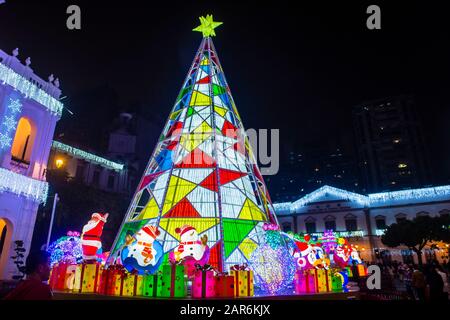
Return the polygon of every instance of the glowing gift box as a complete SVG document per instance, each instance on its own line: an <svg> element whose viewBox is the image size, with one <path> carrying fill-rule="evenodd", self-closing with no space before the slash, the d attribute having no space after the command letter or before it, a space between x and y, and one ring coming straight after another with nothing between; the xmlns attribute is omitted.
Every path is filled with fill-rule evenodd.
<svg viewBox="0 0 450 320"><path fill-rule="evenodd" d="M348 277L350 278L354 277L353 276L352 268L349 266L344 269L348 272L347 273Z"/></svg>
<svg viewBox="0 0 450 320"><path fill-rule="evenodd" d="M233 298L234 296L235 291L234 286L234 276L223 274L219 275L214 276L215 283L215 295L216 297L229 298Z"/></svg>
<svg viewBox="0 0 450 320"><path fill-rule="evenodd" d="M59 263L61 264L55 264L51 270L50 281L49 286L54 290L58 290L62 291L66 289L68 289L66 281L68 276L68 270L69 264L63 263Z"/></svg>
<svg viewBox="0 0 450 320"><path fill-rule="evenodd" d="M149 297L156 297L158 286L157 288L158 275L146 275L142 276L138 276L137 291L140 291L142 296ZM140 295L137 292L136 295Z"/></svg>
<svg viewBox="0 0 450 320"><path fill-rule="evenodd" d="M248 270L246 266L232 266L230 269L230 275L234 277L234 281L235 295L237 297L250 297L254 295L253 271Z"/></svg>
<svg viewBox="0 0 450 320"><path fill-rule="evenodd" d="M216 296L215 285L214 271L208 267L201 267L195 271L193 280L192 285L192 298L208 298Z"/></svg>
<svg viewBox="0 0 450 320"><path fill-rule="evenodd" d="M315 293L316 291L316 276L314 270L298 270L295 274L295 294Z"/></svg>
<svg viewBox="0 0 450 320"><path fill-rule="evenodd" d="M185 278L185 266L178 264L171 264L162 266L162 273L158 275L157 280L157 288L156 297L176 297L180 298L185 297L187 292L187 288Z"/></svg>
<svg viewBox="0 0 450 320"><path fill-rule="evenodd" d="M122 276L121 295L122 296L134 296L135 288L136 276L133 274L125 274Z"/></svg>
<svg viewBox="0 0 450 320"><path fill-rule="evenodd" d="M360 277L363 277L368 275L367 270L367 268L362 264L358 264L357 267L358 273Z"/></svg>
<svg viewBox="0 0 450 320"><path fill-rule="evenodd" d="M143 275L136 275L134 291L134 295L137 296L143 296L144 294L144 282L145 276Z"/></svg>
<svg viewBox="0 0 450 320"><path fill-rule="evenodd" d="M94 263L92 264L82 264L78 265L75 269L74 282L73 290L76 292L85 293L96 293L98 288L99 281L101 272L102 272L101 265L98 263Z"/></svg>
<svg viewBox="0 0 450 320"><path fill-rule="evenodd" d="M331 280L331 291L334 292L342 292L343 290L343 284L342 282L343 276L339 274L336 270L332 270L334 271L329 272Z"/></svg>
<svg viewBox="0 0 450 320"><path fill-rule="evenodd" d="M121 295L122 286L122 282L125 272L122 266L112 265L107 269L103 269L99 277L99 282L97 292L103 295Z"/></svg>
<svg viewBox="0 0 450 320"><path fill-rule="evenodd" d="M323 269L315 269L314 272L315 272L316 288L316 292L322 293L331 291L329 289L329 280L327 270Z"/></svg>

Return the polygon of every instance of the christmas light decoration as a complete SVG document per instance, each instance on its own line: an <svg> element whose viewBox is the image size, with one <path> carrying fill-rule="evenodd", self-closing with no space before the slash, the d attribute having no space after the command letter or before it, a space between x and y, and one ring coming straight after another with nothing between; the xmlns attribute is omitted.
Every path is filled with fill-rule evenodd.
<svg viewBox="0 0 450 320"><path fill-rule="evenodd" d="M69 231L66 236L60 238L51 244L47 250L50 254L51 266L52 266L56 263L63 263L74 264L81 263L83 259L82 253L82 249L81 240L79 236L79 233L75 232Z"/></svg>
<svg viewBox="0 0 450 320"><path fill-rule="evenodd" d="M409 201L413 200L430 201L436 200L437 198L446 197L450 196L450 186L440 186L438 187L423 188L417 189L405 190L390 192L377 193L368 195L370 202L371 206L382 205L388 205L389 203L401 201Z"/></svg>
<svg viewBox="0 0 450 320"><path fill-rule="evenodd" d="M52 146L53 149L66 153L77 158L83 159L90 162L93 162L111 169L118 171L124 170L124 165L106 159L87 152L73 147L62 143L57 141L53 141Z"/></svg>
<svg viewBox="0 0 450 320"><path fill-rule="evenodd" d="M292 204L295 211L302 207L314 201L327 195L331 195L336 197L355 202L365 207L369 205L368 197L329 186L323 186L317 190L307 195L296 201Z"/></svg>
<svg viewBox="0 0 450 320"><path fill-rule="evenodd" d="M12 137L17 126L18 120L17 120L22 109L22 104L20 99L14 99L10 97L8 100L8 104L6 108L5 113L1 122L0 123L0 150L11 147Z"/></svg>
<svg viewBox="0 0 450 320"><path fill-rule="evenodd" d="M297 212L311 203L326 195L332 195L336 197L355 202L364 207L370 207L385 206L406 201L423 202L436 201L443 198L448 198L450 195L450 186L443 186L406 190L370 194L366 196L354 193L328 186L325 186L305 196L294 202L274 203L274 207L278 215L286 215Z"/></svg>
<svg viewBox="0 0 450 320"><path fill-rule="evenodd" d="M210 36L217 25L209 15L202 20L202 26L198 29L204 36L160 137L137 189L112 248L108 264L124 262L119 256L129 244L128 239L147 226L159 228L160 233L154 240L162 245L164 252L163 259L169 260L172 253L175 259L188 251L187 246L192 246L194 256L200 257L203 236L207 236L206 244L210 252L208 263L221 272L227 272L232 266L248 264L252 254L264 241L264 228L279 229L268 191L253 155L252 148L234 101L216 50ZM183 232L179 232L185 225L193 229L186 234L194 239L185 240ZM279 260L279 264L270 268L285 268L284 261ZM283 249L270 247L275 253Z"/></svg>
<svg viewBox="0 0 450 320"><path fill-rule="evenodd" d="M255 289L257 289L257 295L278 295L286 293L290 286L292 285L296 269L295 263L292 255L288 247L284 241L280 241L278 245L267 238L268 242L257 248L253 253L249 261L249 265L254 272ZM269 238L274 236L272 234Z"/></svg>
<svg viewBox="0 0 450 320"><path fill-rule="evenodd" d="M36 85L6 66L0 63L0 81L4 84L10 85L16 90L21 93L26 97L34 100L45 107L50 112L58 116L61 116L63 108L63 104L55 98Z"/></svg>
<svg viewBox="0 0 450 320"><path fill-rule="evenodd" d="M0 192L9 192L13 193L17 195L25 196L27 198L40 203L45 202L47 198L48 188L48 183L44 181L40 181L16 173L2 168L0 168Z"/></svg>

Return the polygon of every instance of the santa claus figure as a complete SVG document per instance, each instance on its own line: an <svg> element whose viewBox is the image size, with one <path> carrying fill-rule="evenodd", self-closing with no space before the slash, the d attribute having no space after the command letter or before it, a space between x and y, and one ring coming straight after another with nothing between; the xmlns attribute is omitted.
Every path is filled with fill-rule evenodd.
<svg viewBox="0 0 450 320"><path fill-rule="evenodd" d="M146 272L153 273L157 270L162 260L161 258L163 254L163 247L156 239L160 234L160 232L156 226L146 225L137 232L133 237L127 235L126 244L121 253L121 258L123 266L130 272L134 270L141 274Z"/></svg>
<svg viewBox="0 0 450 320"><path fill-rule="evenodd" d="M101 248L101 237L103 230L104 225L106 222L109 214L94 213L91 217L91 220L83 227L82 232L81 239L83 258L84 261L88 262L97 261L97 253Z"/></svg>
<svg viewBox="0 0 450 320"><path fill-rule="evenodd" d="M307 242L296 242L297 247L298 251L294 253L294 256L297 260L297 266L301 269L309 269L313 268L320 269L328 269L330 265L330 260L328 259L324 250L320 245L313 244L309 244L310 238L307 234L304 239Z"/></svg>
<svg viewBox="0 0 450 320"><path fill-rule="evenodd" d="M346 239L342 238L338 238L338 244L336 248L333 256L333 260L335 264L342 268L346 267L349 263L350 255L351 257L352 248Z"/></svg>

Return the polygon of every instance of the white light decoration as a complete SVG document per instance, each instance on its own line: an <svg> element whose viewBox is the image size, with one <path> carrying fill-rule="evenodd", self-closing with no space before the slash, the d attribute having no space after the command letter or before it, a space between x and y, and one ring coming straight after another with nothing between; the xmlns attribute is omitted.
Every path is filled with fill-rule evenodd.
<svg viewBox="0 0 450 320"><path fill-rule="evenodd" d="M83 159L88 161L93 162L111 169L119 171L123 170L124 165L106 159L87 152L73 147L62 143L57 141L53 141L52 148L59 151L66 153L74 157Z"/></svg>
<svg viewBox="0 0 450 320"><path fill-rule="evenodd" d="M405 201L420 200L425 202L427 201L431 201L437 198L446 197L450 197L450 186L441 186L437 187L423 188L418 189L406 190L390 192L377 193L368 195L370 202L371 206L380 205L387 205L390 203L400 201Z"/></svg>
<svg viewBox="0 0 450 320"><path fill-rule="evenodd" d="M6 192L10 192L18 195L23 196L34 201L41 203L46 201L48 192L48 183L45 181L41 181L30 178L5 169L0 168L0 193Z"/></svg>
<svg viewBox="0 0 450 320"><path fill-rule="evenodd" d="M375 231L376 236L380 236L384 235L384 234L386 230L382 229L376 229L376 233Z"/></svg>
<svg viewBox="0 0 450 320"><path fill-rule="evenodd" d="M364 207L388 206L394 203L403 202L425 202L436 201L443 198L450 199L450 185L442 186L398 191L370 194L366 196L354 193L328 186L324 186L317 190L311 193L306 195L295 202L275 203L274 207L278 215L285 215L297 212L302 208L307 206L312 202L316 201L327 194L358 203Z"/></svg>
<svg viewBox="0 0 450 320"><path fill-rule="evenodd" d="M3 118L0 122L0 149L5 149L3 148L11 147L12 137L17 125L17 120L18 116L22 109L22 104L20 99L14 99L10 97L9 99L9 103L6 108L6 111Z"/></svg>
<svg viewBox="0 0 450 320"><path fill-rule="evenodd" d="M365 207L369 205L368 197L329 186L326 185L311 193L306 195L293 203L293 209L296 210L301 207L303 207L308 204L326 195L333 195L333 196L355 202Z"/></svg>
<svg viewBox="0 0 450 320"><path fill-rule="evenodd" d="M27 98L33 99L34 100L47 108L47 110L56 115L61 116L63 108L64 107L62 103L39 87L17 73L15 71L0 63L0 81L4 84L10 85L16 90L23 94Z"/></svg>

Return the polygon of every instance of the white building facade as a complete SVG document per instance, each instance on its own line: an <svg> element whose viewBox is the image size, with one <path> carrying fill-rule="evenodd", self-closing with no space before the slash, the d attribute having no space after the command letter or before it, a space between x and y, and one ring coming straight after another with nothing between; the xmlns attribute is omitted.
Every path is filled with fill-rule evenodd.
<svg viewBox="0 0 450 320"><path fill-rule="evenodd" d="M361 257L367 262L396 261L408 263L418 263L417 255L406 247L388 248L381 243L381 236L388 225L403 219L412 219L421 215L437 216L450 214L450 186L445 186L362 195L335 188L329 186L325 186L293 202L274 204L280 226L286 232L290 231L301 234L307 233L319 236L326 230L334 230L339 236L347 238L351 243L356 245ZM426 246L422 261L437 259L440 263L444 260L448 261L448 244L440 243L436 250Z"/></svg>
<svg viewBox="0 0 450 320"><path fill-rule="evenodd" d="M55 127L62 113L63 105L59 100L61 93L59 86L59 80L50 75L48 82L36 76L30 67L31 61L29 57L23 65L18 58L17 48L11 56L0 50L0 279L10 279L19 272L10 257L14 255L15 241L22 240L26 249L25 258L31 243L38 207L47 200L48 185L45 178L48 159Z"/></svg>

